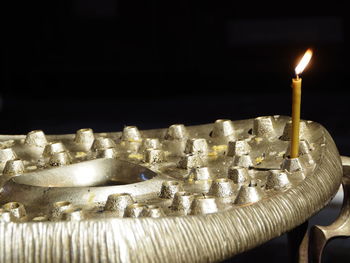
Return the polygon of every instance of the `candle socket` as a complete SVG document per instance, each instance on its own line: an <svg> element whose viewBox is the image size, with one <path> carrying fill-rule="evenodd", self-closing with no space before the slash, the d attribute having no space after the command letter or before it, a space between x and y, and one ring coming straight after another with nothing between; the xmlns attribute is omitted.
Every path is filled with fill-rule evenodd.
<svg viewBox="0 0 350 263"><path fill-rule="evenodd" d="M266 185L266 189L272 189L277 190L290 186L290 182L288 177L286 173L280 170L270 170L269 174L267 177Z"/></svg>
<svg viewBox="0 0 350 263"><path fill-rule="evenodd" d="M144 139L141 146L139 150L140 153L144 152L148 149L161 149L161 144L158 138L148 138Z"/></svg>
<svg viewBox="0 0 350 263"><path fill-rule="evenodd" d="M75 208L67 209L67 210L63 212L62 217L63 220L70 221L78 221L83 220L85 216L84 217L84 212L82 208L78 207L79 208Z"/></svg>
<svg viewBox="0 0 350 263"><path fill-rule="evenodd" d="M186 214L189 213L191 206L192 203L195 197L195 195L191 193L183 192L185 191L180 191L175 194L172 204L170 207L170 209L177 211L184 211Z"/></svg>
<svg viewBox="0 0 350 263"><path fill-rule="evenodd" d="M253 181L248 185L243 185L240 189L234 202L234 204L238 205L242 205L247 204L254 203L262 199L264 196L265 195L260 186L254 181Z"/></svg>
<svg viewBox="0 0 350 263"><path fill-rule="evenodd" d="M61 220L63 216L64 212L68 211L69 209L73 209L73 205L68 201L58 201L53 204L53 208L52 208L49 220L52 221L54 221Z"/></svg>
<svg viewBox="0 0 350 263"><path fill-rule="evenodd" d="M156 149L152 149L146 149L145 153L144 162L151 164L159 163L163 161L164 159L164 154L163 150Z"/></svg>
<svg viewBox="0 0 350 263"><path fill-rule="evenodd" d="M140 215L140 217L147 217L158 218L166 215L164 213L162 209L162 208L156 205L147 205L143 210Z"/></svg>
<svg viewBox="0 0 350 263"><path fill-rule="evenodd" d="M131 195L127 193L115 193L117 194L113 194L109 195L105 205L104 208L105 211L111 211L115 212L118 216L122 217L124 214L126 207L133 204L135 202L134 201Z"/></svg>
<svg viewBox="0 0 350 263"><path fill-rule="evenodd" d="M194 201L192 203L191 208L191 212L189 212L193 215L197 215L204 214L214 213L218 211L218 209L215 198L212 196L197 196L199 197L195 197Z"/></svg>
<svg viewBox="0 0 350 263"><path fill-rule="evenodd" d="M22 160L18 159L13 159L15 160L8 160L6 163L3 171L3 175L9 176L13 176L23 174L25 170L25 168Z"/></svg>
<svg viewBox="0 0 350 263"><path fill-rule="evenodd" d="M130 205L129 205L126 207L124 217L130 217L135 218L140 217L142 212L147 206L145 204L141 203L135 203Z"/></svg>
<svg viewBox="0 0 350 263"><path fill-rule="evenodd" d="M50 158L48 162L49 166L61 166L71 164L72 160L72 159L71 155L67 152L60 152L58 153L54 153Z"/></svg>
<svg viewBox="0 0 350 263"><path fill-rule="evenodd" d="M97 137L99 138L95 138L93 143L92 146L92 150L95 151L101 150L109 148L115 148L116 146L115 142L110 138L102 137Z"/></svg>
<svg viewBox="0 0 350 263"><path fill-rule="evenodd" d="M299 158L294 158L286 157L283 161L281 166L281 170L285 170L289 172L296 172L302 170L302 167Z"/></svg>
<svg viewBox="0 0 350 263"><path fill-rule="evenodd" d="M187 154L187 155L181 158L178 163L178 167L184 169L190 169L203 167L205 163L205 159L200 156L201 155L195 154Z"/></svg>
<svg viewBox="0 0 350 263"><path fill-rule="evenodd" d="M141 142L142 140L141 134L136 126L127 126L125 127L124 127L121 139L122 141L137 142Z"/></svg>
<svg viewBox="0 0 350 263"><path fill-rule="evenodd" d="M231 120L223 119L218 119L220 120L216 120L213 126L213 129L210 134L210 137L216 138L220 137L219 138L227 137L228 140L235 140L234 128L233 124Z"/></svg>
<svg viewBox="0 0 350 263"><path fill-rule="evenodd" d="M248 172L248 168L239 166L233 166L228 168L228 178L232 180L235 184L241 184L247 181L250 177Z"/></svg>
<svg viewBox="0 0 350 263"><path fill-rule="evenodd" d="M28 133L25 139L25 144L31 145L32 146L41 147L45 147L46 143L47 145L47 140L45 135L43 131L41 130L35 130Z"/></svg>
<svg viewBox="0 0 350 263"><path fill-rule="evenodd" d="M246 140L238 140L236 141L229 141L228 145L227 156L243 155L248 154L250 153L251 149L251 148L247 142Z"/></svg>
<svg viewBox="0 0 350 263"><path fill-rule="evenodd" d="M203 138L194 138L196 139L191 139L187 140L186 146L185 149L185 154L193 154L204 155L208 153L208 147L207 140Z"/></svg>
<svg viewBox="0 0 350 263"><path fill-rule="evenodd" d="M251 156L248 154L244 154L246 155L235 155L233 163L235 166L239 166L248 168L253 166L252 159L251 161Z"/></svg>
<svg viewBox="0 0 350 263"><path fill-rule="evenodd" d="M25 208L23 204L18 202L10 202L5 204L1 207L6 211L9 211L12 217L18 219L22 218L26 216L26 212Z"/></svg>
<svg viewBox="0 0 350 263"><path fill-rule="evenodd" d="M97 158L110 158L112 159L117 157L118 156L118 152L117 152L116 148L110 147L112 148L101 149L97 150L96 157Z"/></svg>
<svg viewBox="0 0 350 263"><path fill-rule="evenodd" d="M47 144L44 149L43 156L48 158L52 156L53 154L66 151L66 149L64 145L60 142L51 142Z"/></svg>
<svg viewBox="0 0 350 263"><path fill-rule="evenodd" d="M84 150L86 150L90 149L91 146L94 141L94 134L92 129L90 128L82 128L84 129L79 129L76 133L74 140L75 143L82 146Z"/></svg>
<svg viewBox="0 0 350 263"><path fill-rule="evenodd" d="M258 117L254 119L253 126L253 134L260 137L271 137L275 136L275 132L274 127L272 120L270 116L261 116L263 117Z"/></svg>
<svg viewBox="0 0 350 263"><path fill-rule="evenodd" d="M159 197L162 198L166 199L170 199L174 198L175 194L180 191L182 190L182 183L181 183L177 181L166 181L162 183L161 189Z"/></svg>
<svg viewBox="0 0 350 263"><path fill-rule="evenodd" d="M188 138L188 133L185 126L182 124L174 124L169 127L165 136L165 139L168 140L183 140Z"/></svg>
<svg viewBox="0 0 350 263"><path fill-rule="evenodd" d="M193 180L197 181L202 180L208 180L212 178L211 172L209 168L207 167L198 167L200 168L195 168L191 169L191 170L188 177Z"/></svg>
<svg viewBox="0 0 350 263"><path fill-rule="evenodd" d="M12 148L3 148L5 149L0 149L0 164L1 162L5 163L10 160L13 160L17 158L17 156L15 152L14 152Z"/></svg>
<svg viewBox="0 0 350 263"><path fill-rule="evenodd" d="M230 179L224 178L221 178L214 180L209 191L209 194L218 197L228 197L232 196L234 192L233 189L233 183Z"/></svg>

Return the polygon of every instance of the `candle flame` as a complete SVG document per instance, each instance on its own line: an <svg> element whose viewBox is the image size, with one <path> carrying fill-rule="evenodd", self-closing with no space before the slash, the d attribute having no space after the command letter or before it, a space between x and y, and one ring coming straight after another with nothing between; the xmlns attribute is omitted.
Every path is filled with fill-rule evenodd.
<svg viewBox="0 0 350 263"><path fill-rule="evenodd" d="M308 64L311 59L313 52L311 49L308 49L305 53L304 55L295 69L296 75L297 75L301 74L304 70L305 68Z"/></svg>

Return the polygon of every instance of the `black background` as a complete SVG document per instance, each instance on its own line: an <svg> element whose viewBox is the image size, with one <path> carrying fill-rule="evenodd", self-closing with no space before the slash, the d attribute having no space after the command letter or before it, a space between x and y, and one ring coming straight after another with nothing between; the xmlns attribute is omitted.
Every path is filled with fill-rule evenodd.
<svg viewBox="0 0 350 263"><path fill-rule="evenodd" d="M302 118L316 121L322 124L329 130L342 154L350 155L349 125L350 103L348 55L349 29L349 12L345 5L332 1L313 3L282 1L278 4L261 1L257 3L250 1L207 1L121 0L62 0L58 1L28 1L24 3L9 1L2 3L1 51L0 134L24 134L34 129L43 129L47 134L74 133L78 128L92 127L96 132L121 130L124 125L137 125L140 129L163 128L175 123L190 125L212 122L219 118L242 119L266 115L290 115L291 90L290 85L296 63L307 48L313 48L315 56L303 76ZM251 253L253 257L260 257L267 252L266 247ZM271 246L270 256L277 247Z"/></svg>
<svg viewBox="0 0 350 263"><path fill-rule="evenodd" d="M64 0L58 1L15 3L3 3L2 62L2 81L1 90L2 100L0 134L22 134L34 129L42 129L47 133L73 133L77 128L90 127L97 131L120 131L124 125L137 125L140 129L166 127L174 122L189 125L211 122L219 118L242 119L265 115L290 115L290 84L298 58L310 47L315 51L312 63L303 74L303 85L302 118L321 122L332 134L342 154L350 154L348 114L349 114L347 81L349 69L346 65L349 24L345 6L335 3L306 4L297 2L276 4L245 2L217 2L167 1Z"/></svg>

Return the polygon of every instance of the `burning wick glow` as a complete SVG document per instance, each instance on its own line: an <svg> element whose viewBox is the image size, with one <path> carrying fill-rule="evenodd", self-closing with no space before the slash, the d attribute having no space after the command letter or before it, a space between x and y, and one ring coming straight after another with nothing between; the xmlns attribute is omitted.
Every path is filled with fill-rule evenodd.
<svg viewBox="0 0 350 263"><path fill-rule="evenodd" d="M311 58L313 53L311 49L308 49L304 55L295 69L296 77L292 79L292 122L291 147L291 151L290 158L297 158L299 155L299 144L300 140L299 136L300 130L300 118L301 96L301 87L302 79L298 77L303 71L308 64Z"/></svg>
<svg viewBox="0 0 350 263"><path fill-rule="evenodd" d="M299 77L298 75L302 73L310 61L313 54L313 51L310 49L308 49L305 53L304 55L295 69L295 72L298 79Z"/></svg>

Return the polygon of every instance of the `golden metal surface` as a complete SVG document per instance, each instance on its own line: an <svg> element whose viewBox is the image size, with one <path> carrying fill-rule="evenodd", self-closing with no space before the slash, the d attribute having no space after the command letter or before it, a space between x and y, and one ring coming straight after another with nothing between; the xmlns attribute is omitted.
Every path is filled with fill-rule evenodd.
<svg viewBox="0 0 350 263"><path fill-rule="evenodd" d="M343 169L344 175L342 183L343 188L344 192L344 199L340 214L336 220L332 224L328 226L324 226L316 225L310 230L310 244L309 242L310 249L310 254L312 262L321 262L322 256L323 251L327 243L332 239L337 238L341 238L350 237L350 195L349 197L350 189L350 158L348 157L342 156Z"/></svg>
<svg viewBox="0 0 350 263"><path fill-rule="evenodd" d="M335 194L341 182L342 168L339 155L332 139L326 130L319 124L309 121L301 122L304 152L297 160L284 158L289 146L288 136L290 127L288 117L274 116L239 121L219 120L212 124L186 127L177 123L166 129L140 131L134 126L125 127L123 132L94 134L91 129L81 129L74 135L46 135L41 131L32 131L26 136L0 135L0 165L3 172L1 176L0 208L0 262L165 262L213 262L222 260L252 248L284 233L301 224L327 204Z"/></svg>

